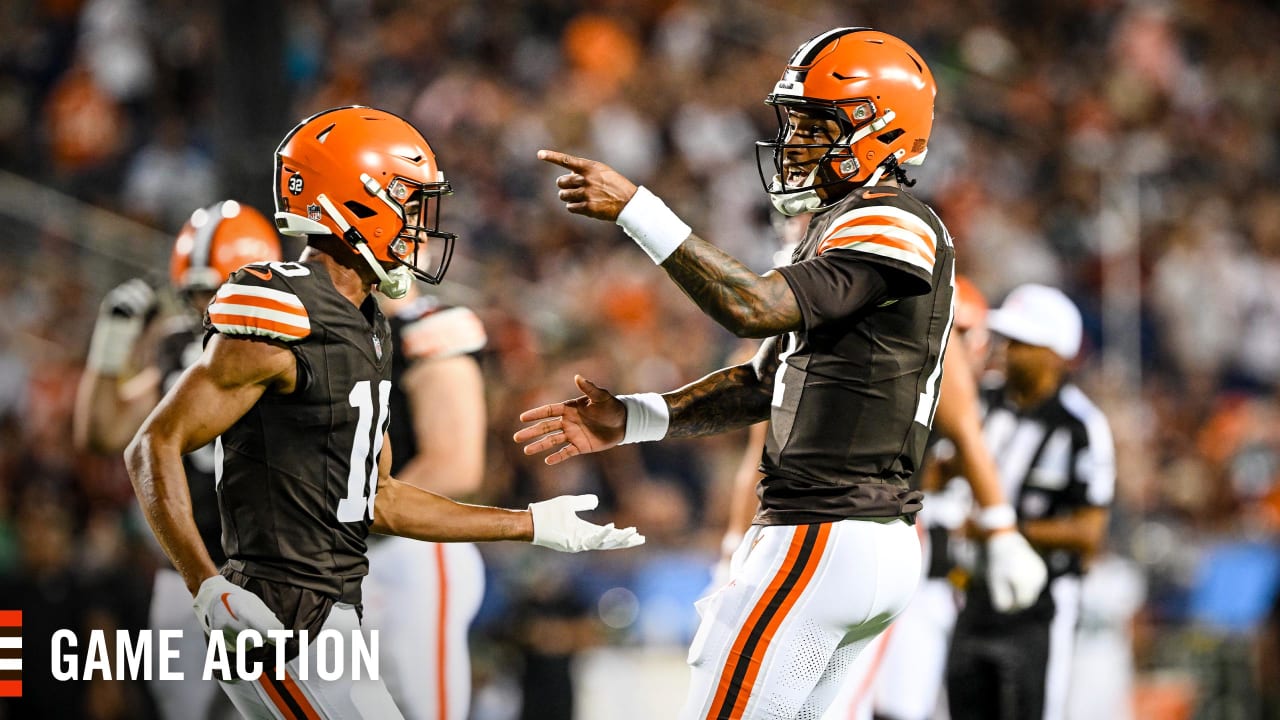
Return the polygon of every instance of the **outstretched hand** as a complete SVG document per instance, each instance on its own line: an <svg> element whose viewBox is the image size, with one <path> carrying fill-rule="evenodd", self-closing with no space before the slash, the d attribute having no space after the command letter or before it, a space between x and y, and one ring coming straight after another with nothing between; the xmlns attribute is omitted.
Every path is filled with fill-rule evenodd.
<svg viewBox="0 0 1280 720"><path fill-rule="evenodd" d="M584 395L571 400L546 405L523 412L518 419L531 424L514 433L513 440L518 443L529 443L523 448L525 455L533 455L557 448L543 460L547 465L554 465L577 455L603 451L620 443L625 434L627 410L623 403L606 390L600 388L580 375L575 375L575 382Z"/></svg>
<svg viewBox="0 0 1280 720"><path fill-rule="evenodd" d="M573 553L590 550L610 550L634 547L644 543L646 538L633 527L617 529L612 522L602 527L577 517L578 512L595 509L599 500L595 494L560 496L545 501L529 504L529 511L533 517L534 535L532 544L563 552Z"/></svg>
<svg viewBox="0 0 1280 720"><path fill-rule="evenodd" d="M569 212L612 222L616 221L623 208L637 192L637 185L604 163L551 150L539 150L537 158L564 167L571 172L557 178L558 196Z"/></svg>

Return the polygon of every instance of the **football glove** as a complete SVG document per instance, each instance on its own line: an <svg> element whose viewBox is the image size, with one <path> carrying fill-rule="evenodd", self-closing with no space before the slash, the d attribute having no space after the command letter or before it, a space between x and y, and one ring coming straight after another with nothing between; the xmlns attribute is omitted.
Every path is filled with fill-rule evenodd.
<svg viewBox="0 0 1280 720"><path fill-rule="evenodd" d="M132 353L136 342L146 324L154 317L158 309L157 297L151 287L143 280L135 278L120 285L108 292L101 304L98 317L96 321L86 364L90 370L106 375L118 375L123 369Z"/></svg>
<svg viewBox="0 0 1280 720"><path fill-rule="evenodd" d="M573 553L589 550L607 550L634 547L644 543L646 539L632 527L617 530L612 523L602 526L580 519L576 513L596 508L599 500L593 493L584 495L560 496L530 504L529 508L533 522L533 544L559 551Z"/></svg>
<svg viewBox="0 0 1280 720"><path fill-rule="evenodd" d="M986 541L987 559L986 577L993 606L997 611L1005 613L1014 612L1024 609L1036 602L1047 581L1047 569L1042 559L1018 531L1011 529L993 533Z"/></svg>
<svg viewBox="0 0 1280 720"><path fill-rule="evenodd" d="M256 630L265 642L269 641L267 631L284 629L284 625L257 595L232 583L221 575L215 575L202 582L193 601L193 610L207 634L221 633L229 650L235 648L239 633L248 630Z"/></svg>

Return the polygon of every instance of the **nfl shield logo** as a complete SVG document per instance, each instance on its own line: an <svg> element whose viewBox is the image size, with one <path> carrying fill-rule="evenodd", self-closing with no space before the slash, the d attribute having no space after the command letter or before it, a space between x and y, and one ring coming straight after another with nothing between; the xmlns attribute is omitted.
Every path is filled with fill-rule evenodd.
<svg viewBox="0 0 1280 720"><path fill-rule="evenodd" d="M374 348L377 359L381 360L383 354L382 345L380 339L377 335L373 335L372 338Z"/></svg>

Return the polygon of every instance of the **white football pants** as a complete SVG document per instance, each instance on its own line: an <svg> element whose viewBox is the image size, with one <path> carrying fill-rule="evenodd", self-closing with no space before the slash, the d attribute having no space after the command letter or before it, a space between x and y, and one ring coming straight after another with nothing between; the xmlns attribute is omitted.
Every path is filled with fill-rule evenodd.
<svg viewBox="0 0 1280 720"><path fill-rule="evenodd" d="M752 526L732 558L729 583L696 603L702 621L689 649L688 662L693 669L690 691L680 718L684 720L718 719L818 718L829 705L860 652L906 607L921 577L921 551L915 528L902 520L847 519L838 522L793 526Z"/></svg>

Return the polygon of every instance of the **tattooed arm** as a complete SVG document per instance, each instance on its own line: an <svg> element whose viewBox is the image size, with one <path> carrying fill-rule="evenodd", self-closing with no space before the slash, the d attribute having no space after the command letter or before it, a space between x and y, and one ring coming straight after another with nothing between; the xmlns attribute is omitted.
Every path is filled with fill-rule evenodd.
<svg viewBox="0 0 1280 720"><path fill-rule="evenodd" d="M802 315L796 296L785 278L773 270L760 276L717 247L695 235L691 235L660 265L683 292L709 316L729 331L740 337L768 337L802 329Z"/></svg>
<svg viewBox="0 0 1280 720"><path fill-rule="evenodd" d="M763 343L754 358L746 364L725 368L681 388L663 395L670 412L667 438L688 438L721 433L756 423L769 418L774 381L778 364L777 338L770 338Z"/></svg>
<svg viewBox="0 0 1280 720"><path fill-rule="evenodd" d="M661 262L661 266L684 292L708 315L736 336L762 338L802 329L802 317L799 302L785 278L773 271L761 276L718 248L695 235L673 238L680 245ZM569 212L612 222L617 220L624 207L636 196L637 186L612 168L600 162L543 149L538 154L539 158L568 169L569 173L557 179L558 194Z"/></svg>
<svg viewBox="0 0 1280 720"><path fill-rule="evenodd" d="M719 370L682 388L664 394L661 399L667 406L669 420L665 437L686 438L715 434L750 425L769 417L774 380L778 365L777 338L771 338L763 342L753 361ZM518 443L525 443L524 454L531 455L551 451L544 460L547 464L554 465L576 455L604 451L620 443L626 430L628 408L616 396L578 375L574 380L584 395L571 400L546 405L523 412L519 420L529 423L512 437Z"/></svg>

